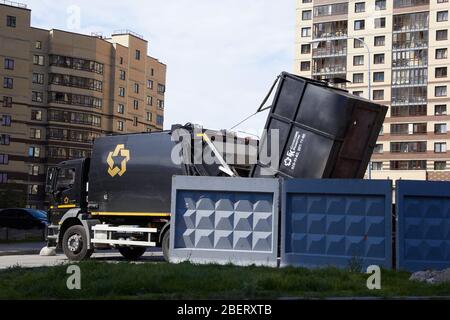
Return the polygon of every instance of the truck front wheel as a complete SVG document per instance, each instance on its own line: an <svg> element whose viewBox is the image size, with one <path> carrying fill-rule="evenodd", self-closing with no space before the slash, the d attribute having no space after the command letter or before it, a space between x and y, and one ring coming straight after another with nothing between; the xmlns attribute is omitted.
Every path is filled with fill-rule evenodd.
<svg viewBox="0 0 450 320"><path fill-rule="evenodd" d="M119 247L118 249L121 254L125 259L130 260L136 260L140 258L145 252L146 251L146 247Z"/></svg>
<svg viewBox="0 0 450 320"><path fill-rule="evenodd" d="M62 248L64 253L69 260L76 261L80 261L84 259L88 259L92 254L94 250L92 249L88 249L88 246L86 232L83 226L79 225L74 225L67 229L63 237Z"/></svg>

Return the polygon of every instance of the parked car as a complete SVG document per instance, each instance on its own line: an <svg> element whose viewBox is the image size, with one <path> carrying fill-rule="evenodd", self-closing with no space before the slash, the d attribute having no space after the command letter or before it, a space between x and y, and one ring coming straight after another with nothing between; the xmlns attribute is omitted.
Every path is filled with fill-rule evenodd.
<svg viewBox="0 0 450 320"><path fill-rule="evenodd" d="M0 227L4 227L8 228L25 230L30 229L44 229L48 224L48 220L47 213L41 210L25 208L10 208L6 209L0 209Z"/></svg>

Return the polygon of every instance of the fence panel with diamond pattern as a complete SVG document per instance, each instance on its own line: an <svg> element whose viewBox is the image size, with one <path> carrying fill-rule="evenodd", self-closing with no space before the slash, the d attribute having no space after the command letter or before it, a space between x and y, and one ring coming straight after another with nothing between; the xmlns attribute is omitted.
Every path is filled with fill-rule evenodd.
<svg viewBox="0 0 450 320"><path fill-rule="evenodd" d="M309 267L321 267L328 266L365 268L369 265L375 265L392 268L391 208L392 190L390 181L346 180L301 180L291 179L282 182L281 241L281 266L289 265Z"/></svg>
<svg viewBox="0 0 450 320"><path fill-rule="evenodd" d="M172 187L172 197L170 247L170 262L190 261L196 263L231 263L239 265L255 264L260 265L276 266L277 260L279 193L279 179L259 179L174 176Z"/></svg>

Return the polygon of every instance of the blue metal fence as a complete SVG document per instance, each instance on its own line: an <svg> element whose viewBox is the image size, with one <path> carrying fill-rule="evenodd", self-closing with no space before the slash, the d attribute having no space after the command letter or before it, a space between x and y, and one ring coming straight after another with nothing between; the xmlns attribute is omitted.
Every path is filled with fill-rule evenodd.
<svg viewBox="0 0 450 320"><path fill-rule="evenodd" d="M431 269L441 269L450 267L450 182L412 181L401 180L397 182L396 190L397 226L397 268L412 271Z"/></svg>
<svg viewBox="0 0 450 320"><path fill-rule="evenodd" d="M370 265L377 265L387 268L392 268L392 221L391 217L392 195L392 186L390 181L344 180L291 180L282 181L281 242L281 266L290 265L310 267L329 266L347 267L353 263L362 267Z"/></svg>
<svg viewBox="0 0 450 320"><path fill-rule="evenodd" d="M172 205L170 249L170 262L190 261L197 263L231 263L241 265L255 264L273 266L277 266L279 194L279 181L275 179L258 179L178 176L173 178L172 191Z"/></svg>

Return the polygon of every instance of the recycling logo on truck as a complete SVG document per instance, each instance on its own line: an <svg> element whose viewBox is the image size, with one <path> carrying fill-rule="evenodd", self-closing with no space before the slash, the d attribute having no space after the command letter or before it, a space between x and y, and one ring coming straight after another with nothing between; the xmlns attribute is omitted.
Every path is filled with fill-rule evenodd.
<svg viewBox="0 0 450 320"><path fill-rule="evenodd" d="M130 159L130 151L125 148L124 144L119 144L115 147L115 151L109 152L106 161L108 165L108 173L111 177L115 177L117 175L122 176L126 171L126 167L127 163Z"/></svg>

